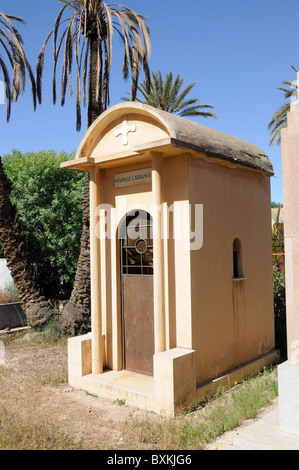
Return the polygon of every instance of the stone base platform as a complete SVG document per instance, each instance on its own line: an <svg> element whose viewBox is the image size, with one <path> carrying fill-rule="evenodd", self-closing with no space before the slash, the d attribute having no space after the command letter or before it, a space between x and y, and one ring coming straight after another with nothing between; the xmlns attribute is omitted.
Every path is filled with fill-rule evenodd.
<svg viewBox="0 0 299 470"><path fill-rule="evenodd" d="M92 336L90 332L89 334L68 339L68 376L69 384L75 388L83 389L93 394L115 400L122 400L131 405L166 416L173 417L187 405L193 406L204 400L207 396L211 396L220 391L229 389L236 382L240 382L247 376L255 374L265 366L276 361L278 356L278 351L272 351L230 371L225 374L199 386L196 385L194 350L183 348L176 348L154 355L154 375L150 376L126 370L107 370L100 374L92 374L92 367L91 348Z"/></svg>

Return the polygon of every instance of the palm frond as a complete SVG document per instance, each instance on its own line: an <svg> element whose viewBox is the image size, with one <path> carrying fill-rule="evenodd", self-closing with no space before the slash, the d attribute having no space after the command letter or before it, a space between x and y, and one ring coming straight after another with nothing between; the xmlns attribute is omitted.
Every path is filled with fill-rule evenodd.
<svg viewBox="0 0 299 470"><path fill-rule="evenodd" d="M267 127L271 132L270 146L276 145L280 145L281 143L281 129L287 127L287 113L290 112L290 102L286 102L288 103L285 103L277 109Z"/></svg>
<svg viewBox="0 0 299 470"><path fill-rule="evenodd" d="M136 97L136 101L161 109L168 112L177 114L181 116L197 116L218 118L213 112L208 111L206 110L214 107L209 104L202 104L198 98L186 98L194 87L196 83L190 83L184 88L182 88L185 80L179 75L177 75L174 80L173 72L166 74L164 80L160 71L153 71L150 78L150 86L149 90L145 81L141 82L138 86L138 90L142 96L140 97Z"/></svg>
<svg viewBox="0 0 299 470"><path fill-rule="evenodd" d="M76 66L77 87L76 98L77 130L81 128L81 101L83 88L83 106L88 105L88 121L92 120L109 106L109 86L112 61L113 38L115 33L119 36L124 46L123 73L123 78L127 79L131 70L131 100L136 98L138 82L142 65L144 72L146 85L149 89L150 72L148 64L151 51L149 36L149 30L143 16L124 6L116 3L108 4L102 1L94 0L57 0L62 6L56 17L53 29L46 38L39 55L36 69L38 98L41 103L41 92L45 50L51 36L53 35L54 66L53 71L53 101L56 102L56 76L58 60L63 51L63 61L61 83L61 104L65 104L67 85L72 97L72 68L74 55ZM88 76L88 94L86 89L87 85Z"/></svg>
<svg viewBox="0 0 299 470"><path fill-rule="evenodd" d="M297 97L297 83L294 81L285 81L282 83L290 88L282 87L276 88L284 93L284 99L287 101L276 110L267 126L267 127L270 132L270 145L272 146L281 144L281 130L287 126L287 115L290 111L290 105L292 97Z"/></svg>
<svg viewBox="0 0 299 470"><path fill-rule="evenodd" d="M14 22L24 25L26 24L23 19L12 15L7 15L0 11L0 70L3 75L6 93L7 121L9 121L11 113L11 105L12 101L17 101L18 97L24 92L26 84L26 74L28 73L30 79L33 101L34 111L36 108L36 98L37 92L35 78L30 65L26 57L23 40ZM4 60L7 59L12 72L12 80L11 80L8 67ZM5 54L5 58L1 55L1 46Z"/></svg>
<svg viewBox="0 0 299 470"><path fill-rule="evenodd" d="M0 68L2 71L4 76L4 80L6 92L7 110L7 121L9 121L11 112L11 100L12 102L10 80L9 74L7 68L4 62L0 56Z"/></svg>

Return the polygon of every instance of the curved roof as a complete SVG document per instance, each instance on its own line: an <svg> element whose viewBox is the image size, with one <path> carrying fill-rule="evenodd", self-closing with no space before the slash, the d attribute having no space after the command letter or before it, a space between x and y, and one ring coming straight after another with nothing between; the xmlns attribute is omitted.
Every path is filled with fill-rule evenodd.
<svg viewBox="0 0 299 470"><path fill-rule="evenodd" d="M210 157L226 160L250 167L273 176L273 167L268 157L264 151L250 143L235 137L230 136L221 132L185 118L161 110L150 106L134 102L124 102L110 108L97 118L97 119L88 130L83 138L76 155L76 159L89 156L90 152L99 142L104 128L112 124L114 119L127 115L130 113L149 116L159 123L166 131L169 138L163 141L163 146L170 144L204 154ZM158 148L159 141L147 142L146 148ZM139 145L132 150L141 151L143 147Z"/></svg>

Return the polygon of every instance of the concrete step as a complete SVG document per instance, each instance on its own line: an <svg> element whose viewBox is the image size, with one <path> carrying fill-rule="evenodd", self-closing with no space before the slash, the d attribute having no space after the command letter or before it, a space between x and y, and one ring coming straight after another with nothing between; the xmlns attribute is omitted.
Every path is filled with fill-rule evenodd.
<svg viewBox="0 0 299 470"><path fill-rule="evenodd" d="M121 371L111 371L111 370L99 375L90 374L82 377L82 384L84 384L84 389L98 396L104 396L116 400L122 400L128 404L136 405L144 409L152 410L154 406L154 381L153 377L125 370Z"/></svg>

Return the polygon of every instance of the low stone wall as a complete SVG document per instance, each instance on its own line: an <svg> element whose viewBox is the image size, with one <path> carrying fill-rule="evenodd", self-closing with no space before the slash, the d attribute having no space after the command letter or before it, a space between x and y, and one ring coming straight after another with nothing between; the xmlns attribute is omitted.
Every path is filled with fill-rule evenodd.
<svg viewBox="0 0 299 470"><path fill-rule="evenodd" d="M0 330L9 329L27 326L27 323L25 314L21 307L21 303L12 303L8 304L4 304L0 305Z"/></svg>

